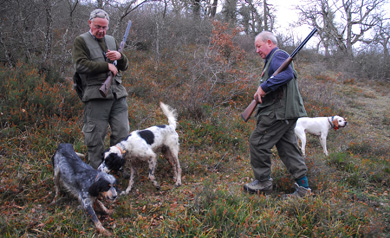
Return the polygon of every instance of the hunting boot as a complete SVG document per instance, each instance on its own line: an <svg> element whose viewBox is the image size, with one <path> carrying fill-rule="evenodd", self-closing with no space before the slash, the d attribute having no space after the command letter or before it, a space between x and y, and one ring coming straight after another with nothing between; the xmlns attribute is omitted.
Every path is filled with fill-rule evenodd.
<svg viewBox="0 0 390 238"><path fill-rule="evenodd" d="M245 184L243 187L244 191L247 192L254 194L254 193L261 194L269 194L271 193L273 189L272 182L272 178L268 179L270 180L263 181L255 180L250 183Z"/></svg>
<svg viewBox="0 0 390 238"><path fill-rule="evenodd" d="M300 186L296 183L295 182L294 186L296 190L291 194L286 195L286 198L301 198L312 195L311 190L310 188L306 188L302 186Z"/></svg>

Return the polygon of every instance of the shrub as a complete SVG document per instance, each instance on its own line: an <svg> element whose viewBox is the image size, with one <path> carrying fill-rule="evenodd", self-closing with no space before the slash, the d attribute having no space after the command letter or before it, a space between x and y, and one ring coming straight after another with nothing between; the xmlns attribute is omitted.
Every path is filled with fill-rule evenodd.
<svg viewBox="0 0 390 238"><path fill-rule="evenodd" d="M0 120L1 126L14 126L20 129L24 129L27 126L43 127L47 126L51 118L66 119L76 118L81 107L79 100L71 90L71 83L63 79L56 82L46 82L45 75L40 75L37 70L33 66L21 63L18 63L15 70L9 71L8 68L0 67L0 77L4 79L0 81L0 93L1 95L0 108L2 115Z"/></svg>

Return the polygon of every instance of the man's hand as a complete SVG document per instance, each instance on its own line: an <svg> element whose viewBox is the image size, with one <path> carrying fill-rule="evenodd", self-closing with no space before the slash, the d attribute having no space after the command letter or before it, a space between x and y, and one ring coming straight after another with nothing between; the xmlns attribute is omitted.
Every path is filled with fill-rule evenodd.
<svg viewBox="0 0 390 238"><path fill-rule="evenodd" d="M109 69L115 77L118 72L118 69L117 68L114 64L108 63Z"/></svg>
<svg viewBox="0 0 390 238"><path fill-rule="evenodd" d="M112 51L108 50L106 54L107 58L112 61L118 60L121 59L122 56L120 52L116 51Z"/></svg>
<svg viewBox="0 0 390 238"><path fill-rule="evenodd" d="M257 102L262 103L262 96L263 98L266 94L262 89L260 85L259 87L255 94L254 95L254 100L259 101Z"/></svg>

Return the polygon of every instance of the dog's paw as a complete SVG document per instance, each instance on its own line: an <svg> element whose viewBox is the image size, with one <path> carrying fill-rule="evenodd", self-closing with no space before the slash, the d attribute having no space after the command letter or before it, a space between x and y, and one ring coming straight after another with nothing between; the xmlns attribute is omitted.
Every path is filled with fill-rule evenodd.
<svg viewBox="0 0 390 238"><path fill-rule="evenodd" d="M124 195L128 195L132 189L131 185L130 187L128 187L124 192L123 190L120 194L121 196Z"/></svg>
<svg viewBox="0 0 390 238"><path fill-rule="evenodd" d="M112 233L105 229L102 231L100 231L98 232L104 236L109 237L113 236L112 235Z"/></svg>
<svg viewBox="0 0 390 238"><path fill-rule="evenodd" d="M105 229L99 221L96 225L95 223L96 227L96 228L99 234L102 234L104 236L112 236L112 233Z"/></svg>
<svg viewBox="0 0 390 238"><path fill-rule="evenodd" d="M105 211L106 215L110 215L109 216L113 214L113 209L107 209L106 213Z"/></svg>

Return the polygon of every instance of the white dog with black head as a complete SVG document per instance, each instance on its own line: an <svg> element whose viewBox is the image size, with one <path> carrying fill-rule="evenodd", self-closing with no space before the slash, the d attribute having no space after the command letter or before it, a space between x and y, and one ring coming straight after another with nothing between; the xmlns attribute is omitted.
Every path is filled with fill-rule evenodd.
<svg viewBox="0 0 390 238"><path fill-rule="evenodd" d="M115 145L110 147L104 154L104 159L98 170L103 171L108 173L112 171L116 172L121 169L123 165L128 164L130 168L130 177L128 187L122 194L128 194L133 187L137 164L143 161L149 163L149 171L148 175L149 179L157 189L161 188L155 177L155 171L157 166L158 152L161 152L173 167L173 176L176 186L181 186L181 171L182 171L178 157L179 149L179 137L176 131L177 117L176 111L164 103L160 102L160 106L163 112L168 117L168 125L153 126L143 130L138 130L131 132L127 138Z"/></svg>

